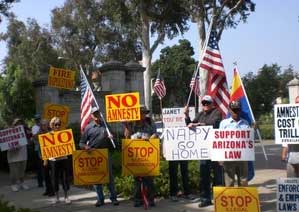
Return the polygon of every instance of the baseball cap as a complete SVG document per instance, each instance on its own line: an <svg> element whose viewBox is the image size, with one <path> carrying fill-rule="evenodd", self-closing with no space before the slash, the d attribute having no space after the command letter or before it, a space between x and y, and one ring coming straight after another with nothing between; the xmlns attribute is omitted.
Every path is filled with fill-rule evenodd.
<svg viewBox="0 0 299 212"><path fill-rule="evenodd" d="M151 111L149 110L148 110L146 106L142 104L140 106L140 112L147 114Z"/></svg>
<svg viewBox="0 0 299 212"><path fill-rule="evenodd" d="M94 106L91 110L91 112L92 114L99 111L99 108L95 107Z"/></svg>
<svg viewBox="0 0 299 212"><path fill-rule="evenodd" d="M233 100L235 101L231 101L229 104L229 107L232 109L241 109L241 104L240 100Z"/></svg>
<svg viewBox="0 0 299 212"><path fill-rule="evenodd" d="M213 101L212 97L210 95L206 95L202 97L204 98L201 99L202 104L204 102L207 102L212 103Z"/></svg>
<svg viewBox="0 0 299 212"><path fill-rule="evenodd" d="M39 114L35 114L34 117L34 119L41 119L41 115Z"/></svg>

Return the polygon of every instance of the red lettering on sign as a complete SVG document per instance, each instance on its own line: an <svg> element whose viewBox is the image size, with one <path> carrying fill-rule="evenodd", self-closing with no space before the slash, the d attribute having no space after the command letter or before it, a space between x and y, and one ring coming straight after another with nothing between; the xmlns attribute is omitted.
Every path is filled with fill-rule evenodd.
<svg viewBox="0 0 299 212"><path fill-rule="evenodd" d="M126 107L132 107L136 105L137 104L137 100L136 96L129 94L122 97L122 104ZM130 99L132 101L127 101Z"/></svg>
<svg viewBox="0 0 299 212"><path fill-rule="evenodd" d="M136 96L129 94L122 96L109 96L107 97L108 103L108 108L111 109L113 105L114 106L118 108L120 108L121 104L126 107L133 107L137 104L137 100L138 100Z"/></svg>
<svg viewBox="0 0 299 212"><path fill-rule="evenodd" d="M72 138L72 134L71 133L67 131L62 131L64 132L59 132L57 136L58 142L63 143L68 143ZM65 137L66 136L62 136L64 134L68 135L66 137L66 139L67 140L63 141L63 137L65 138Z"/></svg>
<svg viewBox="0 0 299 212"><path fill-rule="evenodd" d="M40 135L41 139L42 139L43 145L42 146L46 147L47 145L46 146L46 141L52 145L55 145L55 139L53 134L50 134L50 137L48 136L49 134L45 135Z"/></svg>
<svg viewBox="0 0 299 212"><path fill-rule="evenodd" d="M101 166L99 165L103 162L103 158L101 157L86 157L84 158L79 158L79 166L80 168L85 167L96 167Z"/></svg>
<svg viewBox="0 0 299 212"><path fill-rule="evenodd" d="M221 206L226 207L248 207L248 204L252 202L252 198L249 196L244 196L246 197L240 196L223 196L220 198L221 202Z"/></svg>
<svg viewBox="0 0 299 212"><path fill-rule="evenodd" d="M128 157L150 157L150 156L153 152L154 151L153 147L147 147L149 148L143 147L129 147L128 150Z"/></svg>

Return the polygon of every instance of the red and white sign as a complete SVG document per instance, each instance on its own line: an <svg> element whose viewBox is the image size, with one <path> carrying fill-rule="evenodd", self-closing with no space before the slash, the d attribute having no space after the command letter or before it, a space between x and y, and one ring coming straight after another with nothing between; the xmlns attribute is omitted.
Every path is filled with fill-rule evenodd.
<svg viewBox="0 0 299 212"><path fill-rule="evenodd" d="M8 128L3 130L0 130L0 145L1 151L3 151L14 148L18 146L22 146L27 145L27 140L23 125L20 125L12 128Z"/></svg>
<svg viewBox="0 0 299 212"><path fill-rule="evenodd" d="M233 129L228 130L214 129L211 134L210 151L212 161L255 161L254 146L254 129L232 130Z"/></svg>

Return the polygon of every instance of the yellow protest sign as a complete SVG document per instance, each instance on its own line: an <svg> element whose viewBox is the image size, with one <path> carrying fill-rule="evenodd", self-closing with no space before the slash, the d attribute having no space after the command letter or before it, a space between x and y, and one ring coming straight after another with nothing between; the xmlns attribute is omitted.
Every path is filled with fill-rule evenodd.
<svg viewBox="0 0 299 212"><path fill-rule="evenodd" d="M75 146L73 136L72 129L68 129L66 130L52 132L44 134L40 134L38 137L41 150L42 160L46 160L50 158L54 158L64 156L71 155L74 150L75 152Z"/></svg>
<svg viewBox="0 0 299 212"><path fill-rule="evenodd" d="M74 184L77 185L81 185L102 184L109 183L109 175L108 154L108 150L106 149L97 149L90 151L82 150L74 151L73 154L73 168Z"/></svg>
<svg viewBox="0 0 299 212"><path fill-rule="evenodd" d="M65 129L68 123L68 119L69 113L70 110L68 106L63 105L55 104L46 103L44 106L44 110L43 117L44 118L50 121L54 116L58 117L61 119L61 123L62 129Z"/></svg>
<svg viewBox="0 0 299 212"><path fill-rule="evenodd" d="M258 193L256 187L213 187L214 195L214 202L215 212L233 211L236 212L260 212L259 200Z"/></svg>
<svg viewBox="0 0 299 212"><path fill-rule="evenodd" d="M75 84L75 71L64 69L52 67L51 66L49 70L48 81L48 85L49 87L53 87L67 89L73 89Z"/></svg>
<svg viewBox="0 0 299 212"><path fill-rule="evenodd" d="M128 175L141 176L155 176L159 175L160 169L160 158L159 139L151 139L147 140L139 139L122 139L122 174L126 176Z"/></svg>
<svg viewBox="0 0 299 212"><path fill-rule="evenodd" d="M106 110L106 118L107 122L117 122L126 120L127 121L140 120L140 99L138 91L133 93L125 93L121 94L107 95L105 96Z"/></svg>

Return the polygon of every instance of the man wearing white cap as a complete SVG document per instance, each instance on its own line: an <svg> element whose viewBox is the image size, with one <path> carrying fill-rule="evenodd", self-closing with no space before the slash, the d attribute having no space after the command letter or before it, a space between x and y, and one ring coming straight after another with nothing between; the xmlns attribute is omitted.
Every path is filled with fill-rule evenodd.
<svg viewBox="0 0 299 212"><path fill-rule="evenodd" d="M93 121L90 122L84 130L84 132L82 136L81 137L79 145L81 149L89 150L94 149L110 148L109 147L110 142L109 139L108 134L101 118L99 109L97 107L93 107L91 110L91 117ZM110 192L110 199L112 203L114 206L119 205L119 202L117 201L117 197L115 189L114 180L112 173L112 165L111 156L109 153L109 181L108 188ZM97 207L103 206L105 197L103 191L102 185L98 184L99 185L94 185L97 195L97 201L95 205Z"/></svg>
<svg viewBox="0 0 299 212"><path fill-rule="evenodd" d="M211 192L211 186L219 186L224 185L223 178L223 169L221 165L217 161L205 160L200 160L200 196L199 207L205 207L211 205L211 201L212 197ZM186 105L185 110L185 120L188 128L191 128L199 126L213 126L213 128L219 128L219 124L222 119L221 113L215 108L213 99L210 95L205 95L201 100L202 107L202 111L198 113L193 121L190 120L189 113L189 109ZM211 182L211 170L213 173L213 179Z"/></svg>

